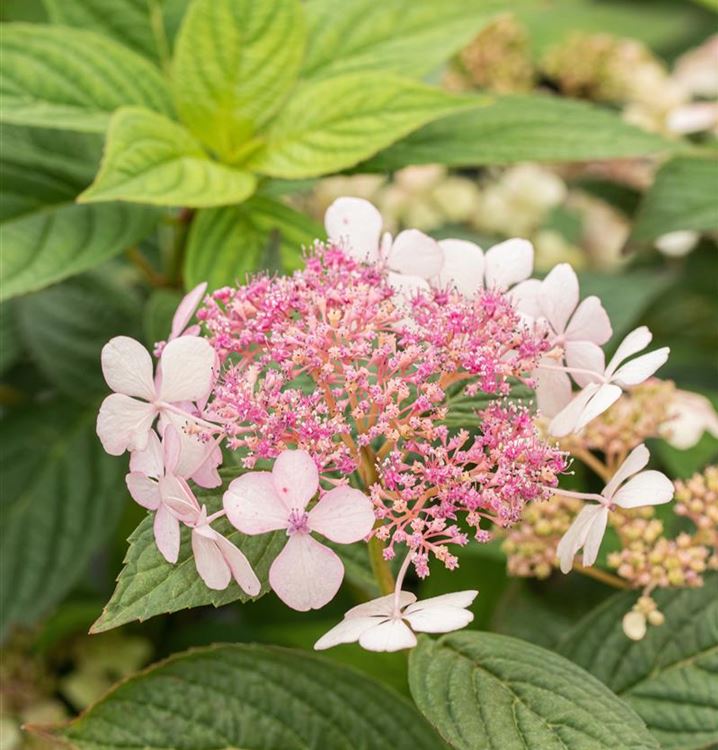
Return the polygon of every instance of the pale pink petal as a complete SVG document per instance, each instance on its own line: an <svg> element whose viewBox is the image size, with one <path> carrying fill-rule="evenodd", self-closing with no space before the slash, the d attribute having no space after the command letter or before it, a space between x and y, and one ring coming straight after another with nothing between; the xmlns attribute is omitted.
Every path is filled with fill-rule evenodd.
<svg viewBox="0 0 718 750"><path fill-rule="evenodd" d="M589 528L584 541L584 546L582 560L583 566L590 567L595 563L606 528L608 519L608 507L602 506L596 506L600 509L595 513L595 517Z"/></svg>
<svg viewBox="0 0 718 750"><path fill-rule="evenodd" d="M474 618L473 613L464 608L446 605L406 613L402 615L403 619L408 621L414 631L432 633L445 633L466 627Z"/></svg>
<svg viewBox="0 0 718 750"><path fill-rule="evenodd" d="M482 250L476 243L458 239L446 239L438 242L443 254L443 264L438 279L439 286L443 288L449 288L453 287L466 296L471 297L483 288L484 268L484 255Z"/></svg>
<svg viewBox="0 0 718 750"><path fill-rule="evenodd" d="M511 286L526 279L531 275L533 268L533 246L527 240L514 238L495 245L485 253L485 286L489 289L496 289L500 291L505 291Z"/></svg>
<svg viewBox="0 0 718 750"><path fill-rule="evenodd" d="M390 271L387 275L387 281L389 285L397 294L401 298L410 300L420 292L424 292L430 289L429 283L424 279L418 276L406 275L395 273Z"/></svg>
<svg viewBox="0 0 718 750"><path fill-rule="evenodd" d="M559 561L561 571L565 574L571 570L576 552L584 545L592 526L597 520L601 514L605 513L606 509L602 504L592 504L586 506L581 510L559 542L556 552L556 556Z"/></svg>
<svg viewBox="0 0 718 750"><path fill-rule="evenodd" d="M199 513L200 507L198 502L186 481L173 475L167 475L159 479L159 486L162 503L166 505L175 515L188 522L195 519Z"/></svg>
<svg viewBox="0 0 718 750"><path fill-rule="evenodd" d="M661 426L661 431L667 441L674 447L683 450L690 448L697 444L705 431L718 438L718 414L709 400L705 397L696 393L677 390L668 407L667 421Z"/></svg>
<svg viewBox="0 0 718 750"><path fill-rule="evenodd" d="M198 573L208 588L215 590L225 590L230 583L232 576L230 568L214 539L203 534L200 529L194 529L191 536L195 565Z"/></svg>
<svg viewBox="0 0 718 750"><path fill-rule="evenodd" d="M605 368L605 356L603 350L597 345L589 341L567 341L565 345L565 357L567 366L573 369L587 370L596 374L594 375L583 372L572 372L571 375L577 384L582 387L590 383L601 382Z"/></svg>
<svg viewBox="0 0 718 750"><path fill-rule="evenodd" d="M561 263L554 267L542 282L540 297L540 303L544 315L558 335L563 333L570 317L578 305L579 295L579 288L577 276L569 264Z"/></svg>
<svg viewBox="0 0 718 750"><path fill-rule="evenodd" d="M324 650L342 644L356 642L365 631L381 623L384 618L380 617L355 617L353 618L345 619L339 623L322 636L314 645L314 650Z"/></svg>
<svg viewBox="0 0 718 750"><path fill-rule="evenodd" d="M359 638L359 644L367 650L379 652L392 652L413 647L417 644L416 637L409 627L400 619L391 619L365 631Z"/></svg>
<svg viewBox="0 0 718 750"><path fill-rule="evenodd" d="M171 340L180 336L193 316L203 297L207 288L207 282L202 282L191 290L180 302L173 317L170 338ZM189 330L185 333L189 334Z"/></svg>
<svg viewBox="0 0 718 750"><path fill-rule="evenodd" d="M404 614L409 614L420 611L435 608L449 607L460 608L467 608L472 604L478 594L478 590L464 590L435 596L412 603L404 609Z"/></svg>
<svg viewBox="0 0 718 750"><path fill-rule="evenodd" d="M599 298L595 296L589 296L579 304L565 331L566 339L573 341L589 341L599 345L605 344L610 338L612 334L612 327L608 316Z"/></svg>
<svg viewBox="0 0 718 750"><path fill-rule="evenodd" d="M540 367L532 374L536 379L536 388L537 406L543 415L550 418L558 414L570 401L572 397L572 389L569 376L563 371L544 369ZM555 364L554 360L546 359L548 363Z"/></svg>
<svg viewBox="0 0 718 750"><path fill-rule="evenodd" d="M409 229L399 233L393 242L387 258L388 267L393 271L405 275L417 276L428 280L440 274L443 262L443 253L437 241L425 234L415 229Z"/></svg>
<svg viewBox="0 0 718 750"><path fill-rule="evenodd" d="M308 515L310 529L319 533L336 543L347 544L361 540L369 534L375 522L375 517L372 504L369 498L359 490L346 486L341 486L327 492L311 510Z"/></svg>
<svg viewBox="0 0 718 750"><path fill-rule="evenodd" d="M253 597L259 594L261 587L260 582L253 570L246 557L235 545L219 533L216 533L215 542L228 565L235 580L242 590L248 595Z"/></svg>
<svg viewBox="0 0 718 750"><path fill-rule="evenodd" d="M192 431L194 425L191 412L183 415L165 410L160 417L160 427L166 429L169 424L173 425L179 437L180 443L179 456L173 472L184 478L192 477L201 487L215 487L222 483L214 470L222 461L221 451L215 448L214 440L203 439ZM197 480L195 474L208 460L210 461L207 477L216 482L213 484L207 484ZM191 410L191 404L174 404L180 408Z"/></svg>
<svg viewBox="0 0 718 750"><path fill-rule="evenodd" d="M164 465L161 441L155 431L151 430L148 435L148 441L145 449L133 451L130 456L129 468L131 472L141 473L156 479L160 477L164 472Z"/></svg>
<svg viewBox="0 0 718 750"><path fill-rule="evenodd" d="M217 445L207 451L205 460L191 473L190 478L200 487L209 489L218 487L223 483L217 468L221 465L223 459L221 450Z"/></svg>
<svg viewBox="0 0 718 750"><path fill-rule="evenodd" d="M630 452L626 458L618 468L604 488L601 494L610 501L618 487L631 476L642 470L648 463L650 459L650 453L644 444L639 444Z"/></svg>
<svg viewBox="0 0 718 750"><path fill-rule="evenodd" d="M278 494L271 472L249 472L233 480L224 494L223 503L228 519L238 530L251 535L287 528L290 511Z"/></svg>
<svg viewBox="0 0 718 750"><path fill-rule="evenodd" d="M162 440L163 457L165 472L173 474L176 473L176 469L179 462L181 447L181 440L178 432L174 425L170 423L164 428Z"/></svg>
<svg viewBox="0 0 718 750"><path fill-rule="evenodd" d="M638 474L624 484L613 496L613 502L623 508L633 508L641 506L662 504L671 500L674 493L674 487L672 483L663 473L653 470L648 470Z"/></svg>
<svg viewBox="0 0 718 750"><path fill-rule="evenodd" d="M622 341L609 363L606 369L606 376L612 375L621 363L626 359L636 353L646 348L652 339L652 335L649 329L645 326L641 326L628 334Z"/></svg>
<svg viewBox="0 0 718 750"><path fill-rule="evenodd" d="M669 347L663 347L654 351L647 353L636 358L621 366L616 370L611 379L623 387L635 385L642 383L652 375L667 361L670 351Z"/></svg>
<svg viewBox="0 0 718 750"><path fill-rule="evenodd" d="M542 311L540 303L541 283L538 279L528 279L516 285L508 294L517 310L524 315L534 320L536 320L542 317Z"/></svg>
<svg viewBox="0 0 718 750"><path fill-rule="evenodd" d="M576 425L588 403L593 397L600 387L598 384L589 384L576 394L570 402L554 417L549 426L549 431L552 436L559 437L563 437L576 430Z"/></svg>
<svg viewBox="0 0 718 750"><path fill-rule="evenodd" d="M317 492L319 488L319 474L316 464L309 454L303 450L285 450L276 458L272 471L272 476L277 492L285 506L297 510L303 510L309 501Z"/></svg>
<svg viewBox="0 0 718 750"><path fill-rule="evenodd" d="M379 261L379 244L383 221L380 213L372 204L363 199L351 197L343 197L334 201L325 213L325 226L329 239L338 244L352 257L358 260L371 263Z"/></svg>
<svg viewBox="0 0 718 750"><path fill-rule="evenodd" d="M173 564L177 562L180 546L180 523L164 505L160 505L154 517L153 529L156 544L163 557L169 562Z"/></svg>
<svg viewBox="0 0 718 750"><path fill-rule="evenodd" d="M124 336L120 336L111 339L103 348L101 354L101 362L103 374L108 385L115 392L152 401L155 397L152 360L148 351L137 340Z"/></svg>
<svg viewBox="0 0 718 750"><path fill-rule="evenodd" d="M215 351L205 338L186 336L170 341L163 350L159 367L161 374L160 399L168 402L187 401L196 401L205 397L211 388L214 379Z"/></svg>
<svg viewBox="0 0 718 750"><path fill-rule="evenodd" d="M287 543L272 564L269 574L269 581L272 588L282 601L294 610L303 611L321 608L334 598L341 584L344 574L344 567L339 557L329 548L313 539L309 534L298 533L289 537Z"/></svg>
<svg viewBox="0 0 718 750"><path fill-rule="evenodd" d="M394 609L394 602L395 594L391 593L362 604L355 606L345 613L345 618L373 616L381 616L390 617ZM415 602L417 597L411 592L401 590L399 598L399 608L401 609Z"/></svg>
<svg viewBox="0 0 718 750"><path fill-rule="evenodd" d="M150 510L156 510L160 503L161 499L157 481L150 478L143 473L137 472L132 472L126 475L125 479L128 490L132 498L140 505Z"/></svg>
<svg viewBox="0 0 718 750"><path fill-rule="evenodd" d="M603 413L622 396L622 391L620 387L612 384L603 384L598 389L593 397L589 401L579 417L575 429L579 430Z"/></svg>
<svg viewBox="0 0 718 750"><path fill-rule="evenodd" d="M114 393L105 398L100 407L96 425L96 431L105 451L111 455L120 456L125 450L142 451L147 447L151 427L156 415L155 407L143 401L139 401L123 394Z"/></svg>

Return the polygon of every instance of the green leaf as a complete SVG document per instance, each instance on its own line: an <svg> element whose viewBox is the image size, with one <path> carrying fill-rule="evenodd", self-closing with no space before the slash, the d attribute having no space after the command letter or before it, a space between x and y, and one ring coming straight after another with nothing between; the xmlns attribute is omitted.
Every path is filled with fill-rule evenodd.
<svg viewBox="0 0 718 750"><path fill-rule="evenodd" d="M182 294L176 291L165 289L154 290L146 303L143 315L143 331L145 343L151 350L156 342L166 340L170 333L172 320L178 306L182 299Z"/></svg>
<svg viewBox="0 0 718 750"><path fill-rule="evenodd" d="M254 192L256 181L251 173L232 168L211 160L191 134L180 125L160 115L141 108L122 108L115 113L110 123L102 164L93 184L78 198L80 202L120 200L166 206L182 205L196 207L223 205L242 201Z"/></svg>
<svg viewBox="0 0 718 750"><path fill-rule="evenodd" d="M203 750L251 748L255 750L306 750L310 748L338 750L440 750L444 745L407 700L361 673L303 652L273 647L237 644L213 646L182 653L121 684L77 719L55 733L79 750L168 750L181 747Z"/></svg>
<svg viewBox="0 0 718 750"><path fill-rule="evenodd" d="M0 80L0 120L16 124L104 133L113 111L122 105L140 105L169 115L172 110L169 92L159 71L153 64L120 44L92 32L76 29L14 23L2 26L3 65Z"/></svg>
<svg viewBox="0 0 718 750"><path fill-rule="evenodd" d="M639 717L600 682L571 662L547 650L517 639L490 633L465 632L446 635L435 642L424 636L410 656L409 675L411 693L418 707L451 745L458 750L524 750L528 748L546 750L658 750L658 746Z"/></svg>
<svg viewBox="0 0 718 750"><path fill-rule="evenodd" d="M322 228L307 217L280 203L262 196L256 196L238 206L201 210L194 218L188 239L183 272L186 286L190 287L207 280L210 290L243 280L246 273L267 267L266 254L268 248L274 239L278 240L282 267L286 270L293 270L301 265L301 249L323 234Z"/></svg>
<svg viewBox="0 0 718 750"><path fill-rule="evenodd" d="M718 229L718 211L716 207L715 193L718 188L718 158L677 157L663 165L656 175L654 183L645 195L632 230L631 240L638 242L651 240L665 233L681 230L695 230L700 231Z"/></svg>
<svg viewBox="0 0 718 750"><path fill-rule="evenodd" d="M156 61L165 61L169 55L169 48L178 19L184 12L189 0L43 0L52 23L92 30L111 38Z"/></svg>
<svg viewBox="0 0 718 750"><path fill-rule="evenodd" d="M443 91L391 75L376 73L352 73L333 78L306 83L297 89L264 134L267 144L250 159L250 167L260 173L276 177L295 179L320 175L352 166L429 121L470 106L473 98L452 96Z"/></svg>
<svg viewBox="0 0 718 750"><path fill-rule="evenodd" d="M612 689L641 716L665 750L696 750L718 744L718 602L718 574L707 575L704 587L695 589L660 589L651 594L666 619L661 627L650 627L642 641L630 641L623 632L621 620L636 601L636 593L616 594L585 617L559 644L559 651L592 673Z"/></svg>
<svg viewBox="0 0 718 750"><path fill-rule="evenodd" d="M98 206L76 205L76 195L91 181L99 156L99 140L91 136L41 129L2 126L2 193L0 203L0 298L5 299L38 289L91 268L116 255L139 240L151 230L159 218L158 211L146 207L112 204Z"/></svg>
<svg viewBox="0 0 718 750"><path fill-rule="evenodd" d="M173 65L173 89L175 102L181 118L197 137L225 160L232 161L256 128L264 124L278 109L298 75L305 44L304 14L299 0L196 0L190 7L179 33Z"/></svg>
<svg viewBox="0 0 718 750"><path fill-rule="evenodd" d="M48 381L57 386L61 391L82 401L94 395L100 395L107 391L100 365L100 353L103 345L115 334L136 335L139 326L138 301L128 290L104 275L93 273L79 276L45 290L19 299L16 305L18 325L28 349L38 367Z"/></svg>
<svg viewBox="0 0 718 750"><path fill-rule="evenodd" d="M129 545L115 591L90 632L96 633L106 631L135 620L143 621L158 615L210 604L217 607L236 601L246 602L260 597L268 592L268 573L270 565L286 541L286 535L279 532L248 537L234 529L225 518L221 519L213 526L242 550L263 585L258 597L247 596L234 581L223 591L208 589L196 571L188 527L182 527L182 542L178 560L175 566L167 562L157 548L154 540L152 515L148 515L128 538ZM224 487L214 490L204 490L196 493L199 501L207 506L208 514L221 509Z"/></svg>
<svg viewBox="0 0 718 750"><path fill-rule="evenodd" d="M15 364L22 354L22 347L17 326L14 308L9 303L4 303L0 305L0 375L3 374Z"/></svg>
<svg viewBox="0 0 718 750"><path fill-rule="evenodd" d="M470 166L482 164L509 164L526 161L583 161L657 154L674 147L660 137L626 124L617 114L591 104L545 95L511 95L489 98L484 96L478 105L467 111L444 118L428 125L361 166L361 170L385 171L399 169L410 164L441 163L450 166Z"/></svg>
<svg viewBox="0 0 718 750"><path fill-rule="evenodd" d="M338 3L334 0L310 0L306 6L310 41L303 67L303 76L307 78L327 77L350 72L384 70L414 77L421 77L434 71L453 54L467 44L504 5L496 0L446 0L440 3L430 0L366 0Z"/></svg>
<svg viewBox="0 0 718 750"><path fill-rule="evenodd" d="M95 434L95 412L82 409L72 402L45 403L5 416L0 427L0 451L3 479L2 510L3 522L0 530L0 634L16 623L27 627L64 597L89 564L91 556L113 529L125 499L122 477L124 470L122 463L104 453Z"/></svg>

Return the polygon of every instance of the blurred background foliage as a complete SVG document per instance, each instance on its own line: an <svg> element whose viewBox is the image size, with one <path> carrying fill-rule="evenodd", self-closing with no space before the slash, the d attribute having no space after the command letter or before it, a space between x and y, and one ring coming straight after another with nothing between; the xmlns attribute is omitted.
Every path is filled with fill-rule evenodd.
<svg viewBox="0 0 718 750"><path fill-rule="evenodd" d="M485 246L508 236L527 236L534 242L539 273L565 260L579 271L583 293L600 295L614 323L615 339L644 322L673 354L659 375L718 402L718 102L717 3L670 0L538 0L447 3L439 18L432 2L384 3L307 0L311 29L302 75L320 82L385 70L452 92L426 102L427 114L385 141L375 140L324 161L325 144L307 164L294 152L275 159L222 152L240 124L202 131L202 112L183 116L203 145L192 152L206 181L204 190L163 194L150 179L141 190L98 179L92 187L97 202L75 203L99 170L105 129L124 127L111 111L132 99L72 103L38 85L38 58L57 53L53 40L79 52L106 45L118 59L167 71L188 0L2 0L0 15L4 25L2 147L2 271L0 333L3 484L1 600L2 614L3 749L23 747L19 724L52 721L79 712L121 677L177 650L218 641L254 641L309 648L367 585L365 560L347 566L349 582L333 605L312 615L291 612L270 595L253 605L188 610L90 637L85 634L110 596L132 532L145 513L126 496L122 462L104 456L94 434L94 416L105 387L99 367L99 350L112 335L133 335L149 346L166 336L173 311L184 290L206 279L214 289L259 270L286 272L300 266L302 246L321 236L324 209L339 195L363 196L378 205L392 230L411 225L439 237L464 237ZM499 545L472 546L455 574L437 569L421 586L424 596L459 588L479 588L473 627L511 634L548 647L609 590L594 581L554 576L545 582L510 579ZM405 654L375 655L346 646L328 653L407 693ZM692 450L661 449L661 458L671 477L686 477L716 457L718 441L708 435ZM158 114L162 138L179 125ZM131 135L116 132L105 148L110 152ZM35 25L52 25L52 34L36 37ZM182 95L174 95L182 119Z"/></svg>

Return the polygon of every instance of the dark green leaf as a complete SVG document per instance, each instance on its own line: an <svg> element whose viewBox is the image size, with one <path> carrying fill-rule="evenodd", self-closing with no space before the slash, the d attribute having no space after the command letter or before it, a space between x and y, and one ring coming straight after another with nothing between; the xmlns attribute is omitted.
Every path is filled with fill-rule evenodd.
<svg viewBox="0 0 718 750"><path fill-rule="evenodd" d="M22 352L22 347L16 321L15 311L8 302L0 305L0 375L4 374L19 358Z"/></svg>

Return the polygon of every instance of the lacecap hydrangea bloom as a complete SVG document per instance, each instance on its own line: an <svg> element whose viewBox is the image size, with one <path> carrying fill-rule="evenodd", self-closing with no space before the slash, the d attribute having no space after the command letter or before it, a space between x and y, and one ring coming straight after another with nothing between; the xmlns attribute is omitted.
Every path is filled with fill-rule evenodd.
<svg viewBox="0 0 718 750"><path fill-rule="evenodd" d="M533 400L515 398L516 389L536 391L563 431L577 429L609 406L616 390L649 377L666 357L663 351L620 363L647 345L650 335L641 328L629 336L607 368L600 347L612 334L608 318L596 297L579 304L577 279L569 266L560 266L543 282L530 281L534 252L527 241L515 238L487 250L461 240L436 241L415 229L382 236L383 220L371 203L342 197L326 211L327 240L307 250L304 269L289 276L256 275L243 284L206 293L203 285L193 290L178 307L168 341L156 345L157 368L142 345L125 337L111 340L102 352L103 372L112 391L99 410L98 434L110 454L131 453L128 487L134 499L154 514L156 543L169 565L177 560L181 526L189 527L198 573L210 588L225 588L232 579L250 596L261 588L241 550L211 526L222 515L244 535L282 534L287 541L270 567L269 585L286 604L301 611L323 607L336 595L344 575L341 545L367 542L373 569L384 596L348 612L345 620L317 643L317 649L354 639L370 650L394 650L415 645L415 632L444 632L466 626L476 591L457 592L421 602L402 588L409 569L423 579L435 563L456 569L463 546L485 542L520 519L526 505L551 498L571 458L537 430ZM224 493L223 508L211 514L198 501L192 486L218 487L223 452L235 452L238 470ZM458 429L450 417L459 404L465 415L467 402L472 410ZM389 563L398 556L403 560L396 581ZM602 494L601 509L623 495ZM665 500L662 494L639 499L648 504Z"/></svg>

